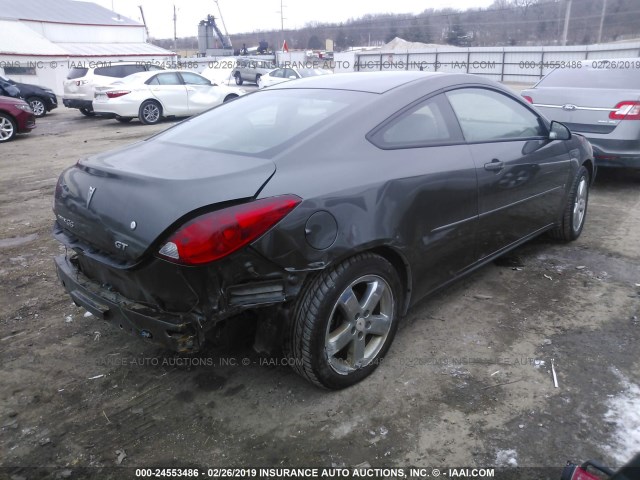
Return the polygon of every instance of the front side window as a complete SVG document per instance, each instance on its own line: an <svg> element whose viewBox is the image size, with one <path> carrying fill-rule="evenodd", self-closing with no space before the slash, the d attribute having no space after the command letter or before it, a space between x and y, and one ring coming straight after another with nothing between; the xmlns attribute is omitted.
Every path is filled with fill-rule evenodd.
<svg viewBox="0 0 640 480"><path fill-rule="evenodd" d="M488 89L478 88L463 88L447 92L446 95L457 117L464 136L467 142L479 142L525 138L540 137L545 135L545 128L538 116L524 106L506 95Z"/></svg>

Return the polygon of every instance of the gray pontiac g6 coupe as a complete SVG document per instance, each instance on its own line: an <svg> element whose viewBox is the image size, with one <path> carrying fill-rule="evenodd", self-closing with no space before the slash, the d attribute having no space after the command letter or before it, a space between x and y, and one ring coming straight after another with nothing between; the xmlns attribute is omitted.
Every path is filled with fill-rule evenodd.
<svg viewBox="0 0 640 480"><path fill-rule="evenodd" d="M400 319L416 301L545 231L563 242L578 238L585 223L589 189L595 174L592 148L586 139L543 117L535 108L497 83L470 75L415 72L380 72L330 75L284 83L222 105L134 145L84 159L61 173L55 192L53 236L68 248L55 261L60 280L76 304L131 334L180 352L196 352L210 338L246 315L255 318L257 339L276 339L298 373L318 386L334 389L350 386L371 374L390 347Z"/></svg>

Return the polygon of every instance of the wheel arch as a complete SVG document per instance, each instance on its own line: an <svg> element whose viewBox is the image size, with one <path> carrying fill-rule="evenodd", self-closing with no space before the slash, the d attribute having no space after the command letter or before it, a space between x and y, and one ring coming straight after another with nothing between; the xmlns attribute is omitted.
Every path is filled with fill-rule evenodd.
<svg viewBox="0 0 640 480"><path fill-rule="evenodd" d="M404 316L409 309L413 287L413 281L411 268L409 263L401 252L394 248L388 245L373 245L362 249L352 250L347 254L334 259L324 267L327 268L339 264L347 259L359 254L368 253L376 254L388 261L396 270L400 279L403 292L403 296L401 310L401 315Z"/></svg>
<svg viewBox="0 0 640 480"><path fill-rule="evenodd" d="M595 165L592 159L587 158L582 164L587 170L589 174L590 180L589 184L593 184L595 177L596 170Z"/></svg>

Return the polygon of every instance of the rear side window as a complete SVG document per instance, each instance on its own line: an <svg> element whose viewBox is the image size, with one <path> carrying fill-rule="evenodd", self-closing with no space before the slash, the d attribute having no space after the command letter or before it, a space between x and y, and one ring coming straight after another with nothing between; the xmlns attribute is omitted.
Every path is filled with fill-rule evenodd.
<svg viewBox="0 0 640 480"><path fill-rule="evenodd" d="M479 142L499 140L538 137L545 135L544 128L538 116L521 104L507 96L492 90L477 88L463 88L447 92L446 95L457 117L465 138L469 142Z"/></svg>
<svg viewBox="0 0 640 480"><path fill-rule="evenodd" d="M463 141L459 133L459 129L454 125L455 121L451 117L444 98L440 95L425 101L394 119L371 135L370 139L377 147L385 149L414 148L442 144L459 142Z"/></svg>
<svg viewBox="0 0 640 480"><path fill-rule="evenodd" d="M593 68L582 68L578 69L564 68L557 68L551 72L546 76L537 84L536 88L545 87L602 88L603 89L638 89L640 85L640 69L628 68L624 69L604 68L595 69Z"/></svg>
<svg viewBox="0 0 640 480"><path fill-rule="evenodd" d="M88 68L72 68L69 72L67 76L67 79L72 80L70 79L75 79L83 77L88 73Z"/></svg>
<svg viewBox="0 0 640 480"><path fill-rule="evenodd" d="M368 93L324 90L289 90L261 91L235 101L226 103L203 114L192 118L154 138L159 141L216 151L260 156L268 158L281 148L285 148L299 138L303 138L342 112L365 104L376 97Z"/></svg>

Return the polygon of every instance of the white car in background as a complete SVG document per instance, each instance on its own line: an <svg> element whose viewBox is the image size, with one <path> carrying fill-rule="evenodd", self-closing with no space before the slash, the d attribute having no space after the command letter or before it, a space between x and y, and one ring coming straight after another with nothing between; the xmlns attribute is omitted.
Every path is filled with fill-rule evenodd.
<svg viewBox="0 0 640 480"><path fill-rule="evenodd" d="M267 87L273 85L287 81L294 80L301 78L332 74L333 72L327 69L315 68L292 68L286 67L284 68L278 68L265 75L261 76L258 80L258 87L262 89Z"/></svg>
<svg viewBox="0 0 640 480"><path fill-rule="evenodd" d="M137 117L142 123L150 125L159 123L163 117L173 116L184 117L198 114L213 107L234 99L247 93L240 88L214 84L206 78L193 72L174 70L167 70L159 72L144 72L131 75L108 86L97 87L92 109L99 115L113 116L122 123L126 123Z"/></svg>
<svg viewBox="0 0 640 480"><path fill-rule="evenodd" d="M227 60L227 58L210 62L207 65L200 73L203 76L208 79L213 83L220 85L228 85L235 84L235 79L233 75L234 70L237 66L238 62L236 58L230 57Z"/></svg>

